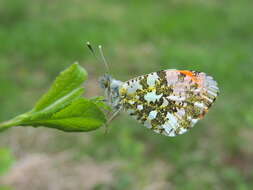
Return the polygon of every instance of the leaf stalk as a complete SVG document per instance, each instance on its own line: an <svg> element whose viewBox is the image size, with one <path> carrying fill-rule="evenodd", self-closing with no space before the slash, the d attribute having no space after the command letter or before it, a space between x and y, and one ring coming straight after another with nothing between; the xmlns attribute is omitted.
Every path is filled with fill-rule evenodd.
<svg viewBox="0 0 253 190"><path fill-rule="evenodd" d="M9 128L17 126L21 124L23 120L23 119L27 117L27 114L24 114L20 115L10 120L0 123L0 132Z"/></svg>

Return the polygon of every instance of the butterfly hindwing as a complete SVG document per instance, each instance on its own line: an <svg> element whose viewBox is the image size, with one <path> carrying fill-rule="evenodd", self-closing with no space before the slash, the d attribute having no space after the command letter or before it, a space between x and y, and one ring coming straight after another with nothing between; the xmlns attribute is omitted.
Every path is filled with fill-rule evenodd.
<svg viewBox="0 0 253 190"><path fill-rule="evenodd" d="M158 133L168 136L174 136L185 133L189 129L193 127L195 123L205 115L215 100L218 94L218 90L217 83L209 76L202 72L189 71L185 70L177 70L172 69L168 70L160 71L137 77L123 83L119 90L122 102L121 102L124 109L147 127Z"/></svg>

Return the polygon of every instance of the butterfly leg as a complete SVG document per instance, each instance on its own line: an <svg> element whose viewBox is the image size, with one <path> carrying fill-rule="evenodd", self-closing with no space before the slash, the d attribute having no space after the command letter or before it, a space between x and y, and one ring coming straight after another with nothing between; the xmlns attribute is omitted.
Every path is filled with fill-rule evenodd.
<svg viewBox="0 0 253 190"><path fill-rule="evenodd" d="M109 133L108 132L108 128L109 130L108 126L111 121L119 114L122 108L117 109L113 114L112 112L112 114L107 121L104 126L105 126L106 130L105 129L105 134Z"/></svg>

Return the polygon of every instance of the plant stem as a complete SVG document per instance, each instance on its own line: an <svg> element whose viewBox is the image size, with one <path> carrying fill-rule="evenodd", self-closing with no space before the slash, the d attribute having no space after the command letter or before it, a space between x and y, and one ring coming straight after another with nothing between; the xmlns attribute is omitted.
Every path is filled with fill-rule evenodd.
<svg viewBox="0 0 253 190"><path fill-rule="evenodd" d="M0 132L13 126L14 126L14 123L10 121L5 121L7 122L0 123Z"/></svg>
<svg viewBox="0 0 253 190"><path fill-rule="evenodd" d="M19 116L18 116L10 120L0 123L0 132L6 129L16 126L20 125L22 121L23 120L25 115L24 114Z"/></svg>

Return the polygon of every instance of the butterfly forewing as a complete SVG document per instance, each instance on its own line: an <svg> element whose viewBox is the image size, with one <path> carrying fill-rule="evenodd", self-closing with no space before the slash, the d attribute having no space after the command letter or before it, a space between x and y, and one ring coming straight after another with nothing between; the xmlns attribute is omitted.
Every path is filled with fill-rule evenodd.
<svg viewBox="0 0 253 190"><path fill-rule="evenodd" d="M133 116L147 127L158 133L168 136L174 136L185 133L189 129L193 127L195 123L205 115L215 100L218 94L218 89L216 81L211 77L202 72L189 71L185 70L177 70L172 69L168 70L160 71L137 77L123 83L119 90L123 108L132 116Z"/></svg>

